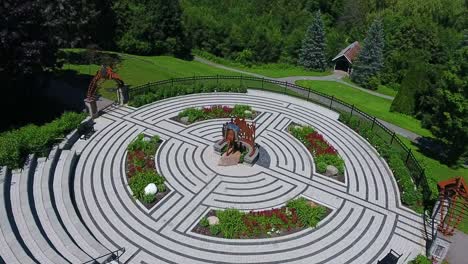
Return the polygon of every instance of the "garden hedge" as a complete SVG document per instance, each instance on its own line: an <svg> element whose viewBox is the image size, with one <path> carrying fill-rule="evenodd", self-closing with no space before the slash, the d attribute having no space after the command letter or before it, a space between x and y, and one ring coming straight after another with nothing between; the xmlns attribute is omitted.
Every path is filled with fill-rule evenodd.
<svg viewBox="0 0 468 264"><path fill-rule="evenodd" d="M183 95L194 94L198 93L221 92L228 92L247 93L247 88L245 85L220 83L205 83L199 82L197 83L190 83L184 84L178 83L171 85L156 87L142 94L136 95L131 98L129 105L136 107L138 107L160 100L172 97Z"/></svg>
<svg viewBox="0 0 468 264"><path fill-rule="evenodd" d="M27 156L34 153L39 156L46 156L51 146L59 140L66 136L68 133L77 128L87 115L84 113L65 112L60 118L56 119L49 123L39 126L32 124L10 131L4 132L0 134L0 166L7 166L12 169L22 167Z"/></svg>

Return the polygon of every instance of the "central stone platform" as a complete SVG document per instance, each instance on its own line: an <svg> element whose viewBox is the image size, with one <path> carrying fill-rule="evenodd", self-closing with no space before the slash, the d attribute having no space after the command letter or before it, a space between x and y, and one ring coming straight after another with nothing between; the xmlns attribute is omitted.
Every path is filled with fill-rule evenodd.
<svg viewBox="0 0 468 264"><path fill-rule="evenodd" d="M263 171L263 167L256 164L252 165L249 165L245 163L240 163L236 165L230 166L219 166L218 163L220 158L220 154L215 152L212 147L206 147L202 154L202 159L206 166L211 170L216 173L221 175L232 176L248 176L257 174Z"/></svg>

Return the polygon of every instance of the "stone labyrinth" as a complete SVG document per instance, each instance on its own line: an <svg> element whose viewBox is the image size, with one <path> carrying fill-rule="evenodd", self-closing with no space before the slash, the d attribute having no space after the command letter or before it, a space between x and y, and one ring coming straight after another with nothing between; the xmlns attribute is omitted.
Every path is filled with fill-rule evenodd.
<svg viewBox="0 0 468 264"><path fill-rule="evenodd" d="M375 263L392 249L403 255L399 263L404 263L424 250L423 227L421 216L400 205L398 188L387 165L364 139L338 121L338 114L320 106L288 96L250 90L247 94L217 93L176 97L139 108L117 107L110 109L96 121L96 133L82 145L75 146L81 154L75 170L75 198L81 217L97 240L109 249L125 247L126 251L120 261L131 263ZM253 210L280 207L288 200L302 195L333 210L315 229L308 229L282 237L262 239L223 239L200 235L191 231L203 215L211 209L234 207L245 210ZM257 140L261 148L262 161L253 166L217 167L217 157L213 152L213 143L221 137L221 128L226 119L210 120L186 126L172 120L183 108L219 105L245 104L262 113L254 119L257 124ZM156 154L157 170L166 178L170 193L151 209L147 209L132 198L126 183L125 168L126 146L140 133L160 136L163 141ZM332 180L315 172L312 157L304 146L285 130L291 122L313 126L338 150L346 163L345 183Z"/></svg>

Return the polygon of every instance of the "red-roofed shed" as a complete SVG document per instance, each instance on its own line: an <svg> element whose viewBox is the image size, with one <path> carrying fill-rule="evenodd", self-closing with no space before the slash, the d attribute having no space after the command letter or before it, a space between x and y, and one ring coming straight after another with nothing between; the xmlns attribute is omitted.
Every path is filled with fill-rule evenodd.
<svg viewBox="0 0 468 264"><path fill-rule="evenodd" d="M361 48L361 47L358 41L355 41L337 54L332 60L335 64L334 70L338 70L345 71L349 73L351 72L352 64L355 59L356 59Z"/></svg>

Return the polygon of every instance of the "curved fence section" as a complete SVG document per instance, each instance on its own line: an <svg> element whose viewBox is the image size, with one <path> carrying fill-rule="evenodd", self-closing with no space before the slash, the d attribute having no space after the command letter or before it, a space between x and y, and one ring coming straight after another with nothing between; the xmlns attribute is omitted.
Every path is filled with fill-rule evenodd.
<svg viewBox="0 0 468 264"><path fill-rule="evenodd" d="M323 93L304 87L292 83L269 79L247 76L233 76L218 75L214 76L199 76L169 79L146 84L132 88L129 92L131 102L135 97L151 93L155 93L161 90L181 89L185 86L200 84L237 84L252 89L256 89L280 93L296 97L319 104L328 108L336 111L349 120L352 119L357 121L357 127L370 129L379 137L390 145L396 148L409 171L412 179L416 186L422 189L423 193L423 198L425 205L432 205L432 192L427 178L425 175L424 169L419 163L412 152L393 131L388 128L374 117L360 110L354 106L338 99ZM178 93L181 95L185 93ZM178 94L175 90L174 93Z"/></svg>

